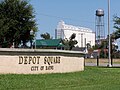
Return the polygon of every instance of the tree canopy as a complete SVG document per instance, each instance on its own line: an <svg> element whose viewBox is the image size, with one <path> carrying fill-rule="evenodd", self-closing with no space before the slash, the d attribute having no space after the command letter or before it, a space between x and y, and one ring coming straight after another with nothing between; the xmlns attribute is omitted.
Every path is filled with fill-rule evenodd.
<svg viewBox="0 0 120 90"><path fill-rule="evenodd" d="M46 33L41 34L40 36L44 39L52 39L52 38L49 33L46 32Z"/></svg>
<svg viewBox="0 0 120 90"><path fill-rule="evenodd" d="M75 41L76 34L74 33L69 37L69 41L67 38L62 40L62 43L66 46L65 49L72 50L73 46L74 48L77 43L78 43L76 39Z"/></svg>
<svg viewBox="0 0 120 90"><path fill-rule="evenodd" d="M4 0L0 2L0 46L3 47L10 47L13 43L14 42L16 47L21 44L26 45L26 44L29 40L33 39L34 35L30 35L30 31L33 30L34 32L34 34L37 30L35 19L34 11L32 5L29 4L27 0Z"/></svg>
<svg viewBox="0 0 120 90"><path fill-rule="evenodd" d="M114 28L117 30L113 33L114 39L119 39L120 37L120 17L116 16L115 15L113 20L114 22Z"/></svg>

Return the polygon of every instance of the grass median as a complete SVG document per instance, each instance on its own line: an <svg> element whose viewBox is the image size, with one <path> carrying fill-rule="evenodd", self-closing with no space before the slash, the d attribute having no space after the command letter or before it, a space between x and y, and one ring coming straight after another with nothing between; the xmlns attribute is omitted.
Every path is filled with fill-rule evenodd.
<svg viewBox="0 0 120 90"><path fill-rule="evenodd" d="M0 77L0 90L119 90L120 88L120 68L115 68L97 67L85 67L85 70L81 72L68 73L60 74L39 74L35 75L31 74L29 75L17 74L1 74Z"/></svg>

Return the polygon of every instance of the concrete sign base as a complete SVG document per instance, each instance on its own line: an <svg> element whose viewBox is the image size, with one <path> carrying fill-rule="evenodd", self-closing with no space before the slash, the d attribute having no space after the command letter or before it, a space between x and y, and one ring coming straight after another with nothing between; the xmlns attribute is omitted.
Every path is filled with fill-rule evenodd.
<svg viewBox="0 0 120 90"><path fill-rule="evenodd" d="M72 55L67 55L68 52L64 52L64 54L59 51L59 52L55 50L56 53L60 53L58 54L53 54L52 50L51 52L49 51L51 53L46 52L43 52L39 51L35 53L32 54L34 55L28 54L25 50L24 53L26 52L26 54L17 55L0 55L0 74L36 74L53 73L63 73L70 72L83 71L84 69L84 58L80 56L80 57L75 56L74 57L75 51L73 55L73 52L69 52L69 54L72 53L70 54ZM20 51L19 50L17 54L20 52L21 54L22 52ZM37 54L39 53L43 53L41 54ZM76 54L79 55L79 53ZM9 52L11 51L6 51ZM44 56L43 54L44 53Z"/></svg>

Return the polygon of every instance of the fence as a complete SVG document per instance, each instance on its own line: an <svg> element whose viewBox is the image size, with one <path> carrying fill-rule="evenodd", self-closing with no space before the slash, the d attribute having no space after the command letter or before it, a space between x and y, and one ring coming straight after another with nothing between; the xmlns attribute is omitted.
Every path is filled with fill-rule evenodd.
<svg viewBox="0 0 120 90"><path fill-rule="evenodd" d="M85 60L85 66L107 66L108 64L108 59L107 58L103 59L101 58L99 59L95 58L97 59L92 59L88 58L86 59ZM120 67L120 59L113 59L113 61L112 66L119 67Z"/></svg>

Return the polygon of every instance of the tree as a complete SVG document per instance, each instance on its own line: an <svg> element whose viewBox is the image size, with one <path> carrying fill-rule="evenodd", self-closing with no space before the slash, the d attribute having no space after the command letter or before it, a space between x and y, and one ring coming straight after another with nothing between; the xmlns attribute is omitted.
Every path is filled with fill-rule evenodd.
<svg viewBox="0 0 120 90"><path fill-rule="evenodd" d="M64 48L71 50L72 50L73 47L78 43L76 39L75 41L76 34L74 33L70 36L69 41L67 38L62 40L62 42L66 47Z"/></svg>
<svg viewBox="0 0 120 90"><path fill-rule="evenodd" d="M115 15L113 20L114 22L114 28L117 30L112 34L115 36L114 39L119 39L120 37L120 17L116 16Z"/></svg>
<svg viewBox="0 0 120 90"><path fill-rule="evenodd" d="M90 43L87 43L86 45L87 49L91 49L91 47Z"/></svg>
<svg viewBox="0 0 120 90"><path fill-rule="evenodd" d="M76 35L74 32L70 37L69 39L71 40L75 39Z"/></svg>
<svg viewBox="0 0 120 90"><path fill-rule="evenodd" d="M27 42L31 39L33 39L34 36L29 34L32 29L35 33L37 30L36 23L34 18L35 18L34 12L32 6L33 5L28 4L28 1L26 0L4 0L0 2L0 46L3 47L10 47L13 43L14 41L15 46L18 47L18 45L23 44L23 46L25 46Z"/></svg>
<svg viewBox="0 0 120 90"><path fill-rule="evenodd" d="M49 33L46 32L46 33L41 34L40 36L44 39L52 39L52 38Z"/></svg>

